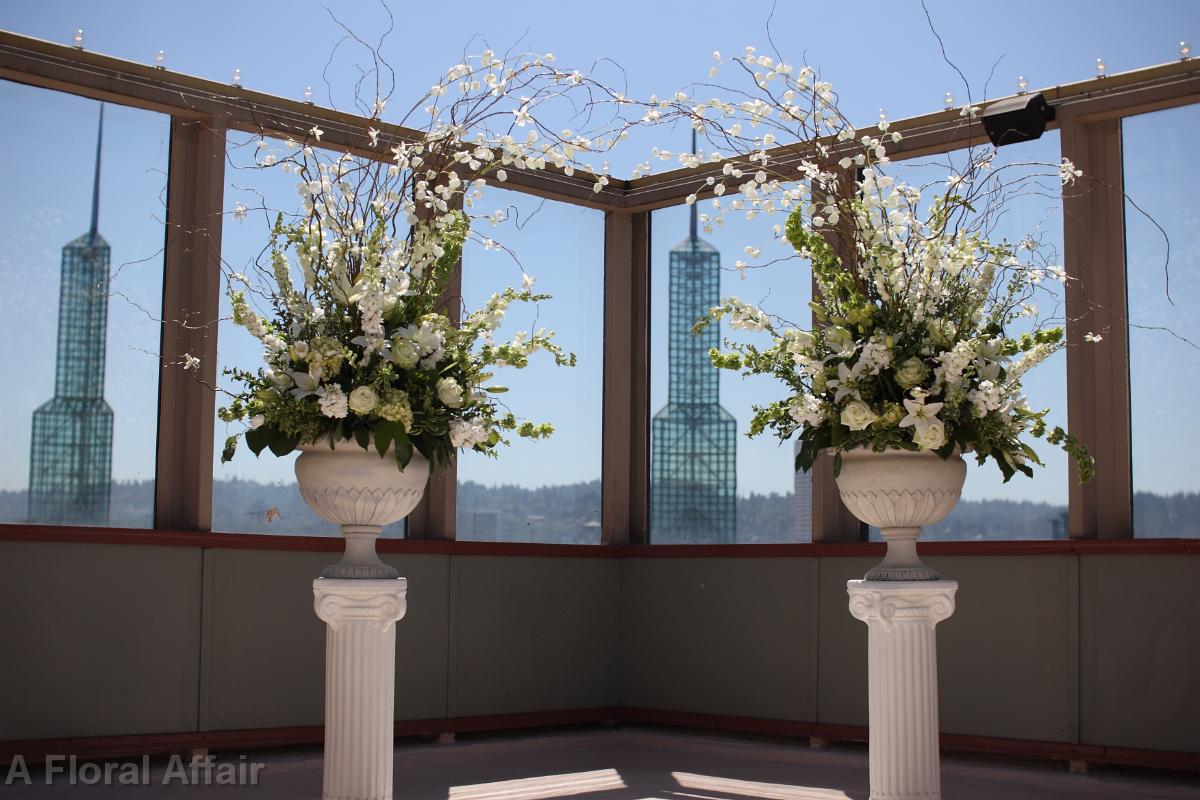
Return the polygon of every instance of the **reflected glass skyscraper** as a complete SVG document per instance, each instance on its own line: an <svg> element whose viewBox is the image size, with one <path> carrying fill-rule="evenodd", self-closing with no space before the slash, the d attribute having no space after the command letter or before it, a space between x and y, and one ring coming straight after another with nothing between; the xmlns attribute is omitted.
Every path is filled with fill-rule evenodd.
<svg viewBox="0 0 1200 800"><path fill-rule="evenodd" d="M67 244L62 251L54 397L33 412L28 515L32 522L105 524L109 517L113 414L103 397L105 370L107 312L109 289L110 248L98 231L100 173L104 108L101 104L97 141L90 230Z"/></svg>
<svg viewBox="0 0 1200 800"><path fill-rule="evenodd" d="M719 403L719 372L711 363L708 350L719 345L719 328L714 325L695 335L691 327L720 301L720 252L698 237L696 204L691 205L689 237L669 252L669 402L653 416L651 444L651 537L658 543L733 543L736 537L736 420Z"/></svg>

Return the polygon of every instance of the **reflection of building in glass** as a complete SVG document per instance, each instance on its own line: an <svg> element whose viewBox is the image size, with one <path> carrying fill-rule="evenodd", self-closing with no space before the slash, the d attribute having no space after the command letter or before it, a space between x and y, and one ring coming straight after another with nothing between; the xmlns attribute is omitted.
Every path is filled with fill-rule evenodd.
<svg viewBox="0 0 1200 800"><path fill-rule="evenodd" d="M696 205L691 206L690 236L669 252L669 392L667 404L655 414L652 423L651 486L651 536L655 542L732 543L736 536L736 420L719 404L719 374L709 361L709 349L719 345L719 329L715 326L693 335L691 326L719 302L720 254L714 247L698 238Z"/></svg>
<svg viewBox="0 0 1200 800"><path fill-rule="evenodd" d="M794 502L796 542L812 542L812 477L811 472L796 470L794 477ZM794 447L794 454L798 454L801 447L801 441L797 438Z"/></svg>
<svg viewBox="0 0 1200 800"><path fill-rule="evenodd" d="M60 296L54 397L33 413L29 490L29 519L35 522L106 523L109 517L113 414L103 397L105 368L107 309L109 282L110 248L98 232L100 166L103 114L101 107L96 156L90 231L67 244L62 251Z"/></svg>

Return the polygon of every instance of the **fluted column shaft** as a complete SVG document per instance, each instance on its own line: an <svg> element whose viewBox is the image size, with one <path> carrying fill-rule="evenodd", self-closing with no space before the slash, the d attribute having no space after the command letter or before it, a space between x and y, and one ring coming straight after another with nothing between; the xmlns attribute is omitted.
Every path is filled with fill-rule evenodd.
<svg viewBox="0 0 1200 800"><path fill-rule="evenodd" d="M941 800L936 636L934 627L953 613L957 583L953 581L876 581L854 580L847 584L852 615L868 624L870 800Z"/></svg>
<svg viewBox="0 0 1200 800"><path fill-rule="evenodd" d="M406 582L405 578L370 580L316 578L313 584L316 615L327 624L324 767L323 800L391 800L393 781L395 623L404 616L406 605Z"/></svg>

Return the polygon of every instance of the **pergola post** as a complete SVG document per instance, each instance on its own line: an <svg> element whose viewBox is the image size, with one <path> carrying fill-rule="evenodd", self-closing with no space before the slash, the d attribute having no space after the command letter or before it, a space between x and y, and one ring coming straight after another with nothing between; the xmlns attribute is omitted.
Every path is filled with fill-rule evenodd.
<svg viewBox="0 0 1200 800"><path fill-rule="evenodd" d="M220 263L226 127L222 116L199 119L171 118L164 263L155 495L155 527L160 529L208 531L211 527L217 349L221 277ZM199 360L195 369L184 370L188 355Z"/></svg>
<svg viewBox="0 0 1200 800"><path fill-rule="evenodd" d="M604 544L648 544L649 443L648 433L649 405L648 361L649 357L650 212L607 211L604 220L604 324L602 494L602 535Z"/></svg>
<svg viewBox="0 0 1200 800"><path fill-rule="evenodd" d="M1068 278L1066 287L1068 419L1071 432L1090 448L1095 458L1095 477L1087 484L1080 484L1073 463L1069 493L1069 534L1071 538L1128 538L1132 536L1132 495L1130 399L1122 144L1120 118L1090 120L1066 108L1059 116L1062 152L1084 175L1064 190L1064 265ZM1099 342L1088 342L1083 338L1090 332L1102 337Z"/></svg>

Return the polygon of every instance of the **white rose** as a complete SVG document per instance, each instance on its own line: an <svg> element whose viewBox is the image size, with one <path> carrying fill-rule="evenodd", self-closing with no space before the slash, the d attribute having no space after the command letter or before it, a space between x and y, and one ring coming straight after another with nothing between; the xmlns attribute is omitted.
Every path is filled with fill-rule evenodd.
<svg viewBox="0 0 1200 800"><path fill-rule="evenodd" d="M909 389L918 385L924 381L928 374L926 364L919 358L914 356L906 360L896 367L895 372L896 381L902 388Z"/></svg>
<svg viewBox="0 0 1200 800"><path fill-rule="evenodd" d="M942 348L950 348L956 343L957 329L951 322L944 320L930 320L926 326L926 330L931 342L935 345Z"/></svg>
<svg viewBox="0 0 1200 800"><path fill-rule="evenodd" d="M913 442L923 450L935 450L945 445L946 439L944 424L936 419L920 426L916 426L913 436Z"/></svg>
<svg viewBox="0 0 1200 800"><path fill-rule="evenodd" d="M369 386L359 386L350 393L348 401L349 409L355 413L360 415L364 415L374 410L378 402L378 397L374 389Z"/></svg>
<svg viewBox="0 0 1200 800"><path fill-rule="evenodd" d="M419 359L420 355L415 345L411 340L400 338L393 339L391 354L393 362L402 369L408 370L414 367Z"/></svg>
<svg viewBox="0 0 1200 800"><path fill-rule="evenodd" d="M443 404L451 408L460 408L463 404L463 389L453 378L445 377L439 380L437 384L437 390L439 398Z"/></svg>
<svg viewBox="0 0 1200 800"><path fill-rule="evenodd" d="M860 431L865 429L879 418L864 401L854 400L847 405L841 413L841 422L854 431Z"/></svg>

